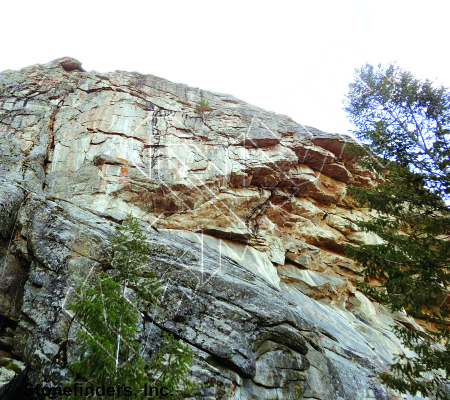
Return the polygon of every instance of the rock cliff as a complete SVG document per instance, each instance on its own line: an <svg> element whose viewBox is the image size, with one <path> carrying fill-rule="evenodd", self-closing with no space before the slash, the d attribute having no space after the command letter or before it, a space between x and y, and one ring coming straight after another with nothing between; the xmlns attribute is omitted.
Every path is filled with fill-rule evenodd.
<svg viewBox="0 0 450 400"><path fill-rule="evenodd" d="M0 315L0 348L4 355L21 360L27 367L27 381L33 384L56 386L69 379L67 367L78 356L74 341L79 325L66 311L66 297L78 280L90 282L107 262L110 235L130 211L139 219L152 247L152 265L164 283L164 293L155 309L146 311L154 321L141 320L138 335L147 361L162 330L172 332L192 347L195 355L191 376L205 384L195 399L310 399L333 400L421 398L397 395L379 384L376 375L405 350L389 326L399 324L422 330L416 322L369 300L353 286L356 266L344 254L344 243L359 241L376 244L381 238L360 231L353 221L367 219L370 211L359 208L346 194L346 184L373 186L382 180L362 169L345 153L345 145L353 139L346 135L329 134L301 125L289 117L260 109L234 97L177 84L155 76L119 71L104 73L83 71L80 61L67 57L45 64L0 73ZM211 113L197 114L194 107L203 98L212 108Z"/></svg>

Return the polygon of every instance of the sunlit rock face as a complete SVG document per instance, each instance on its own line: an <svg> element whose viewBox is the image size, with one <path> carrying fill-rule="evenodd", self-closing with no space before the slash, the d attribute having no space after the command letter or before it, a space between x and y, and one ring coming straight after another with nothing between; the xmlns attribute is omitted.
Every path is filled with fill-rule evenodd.
<svg viewBox="0 0 450 400"><path fill-rule="evenodd" d="M151 263L167 287L156 310L144 310L154 321L141 320L138 333L144 359L148 360L163 329L174 333L192 347L195 357L191 377L205 384L195 399L307 399L340 400L401 398L379 384L377 377L398 354L407 352L389 327L402 322L413 329L423 329L403 314L394 315L356 290L354 283L356 265L344 255L344 243L380 243L380 238L362 231L352 222L369 219L369 211L358 208L346 194L346 184L371 187L382 180L357 166L345 152L345 144L354 141L348 136L325 133L297 123L290 118L260 109L232 96L193 88L154 76L118 71L111 73L85 72L78 61L67 57L42 65L34 65L18 71L3 71L0 75L0 244L0 314L8 321L11 338L0 341L5 356L20 358L28 368L27 379L33 384L59 385L69 379L67 366L79 357L75 339L79 325L65 310L67 292L80 280L91 282L107 262L111 236L130 211L139 219L152 248ZM214 111L201 116L195 113L198 100L205 99Z"/></svg>

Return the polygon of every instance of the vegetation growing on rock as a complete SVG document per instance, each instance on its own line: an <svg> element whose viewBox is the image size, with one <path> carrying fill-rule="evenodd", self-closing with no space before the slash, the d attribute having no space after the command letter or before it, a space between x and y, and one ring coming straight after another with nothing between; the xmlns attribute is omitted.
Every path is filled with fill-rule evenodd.
<svg viewBox="0 0 450 400"><path fill-rule="evenodd" d="M94 287L87 287L81 282L77 289L78 299L69 306L75 313L75 317L82 327L79 333L81 359L72 363L68 368L76 379L69 387L74 387L81 382L84 387L98 387L105 384L116 389L120 387L127 388L136 396L144 396L145 385L166 389L173 399L181 399L183 394L190 395L196 385L185 377L192 363L192 352L189 346L175 339L172 334L165 332L159 352L154 355L149 365L143 360L139 343L136 339L138 316L142 317L137 304L144 302L147 308L155 304L158 297L160 285L153 273L143 269L148 264L150 247L135 218L130 213L126 219L124 225L118 227L116 235L111 238L112 248L111 269L101 273ZM128 398L130 394L124 392L109 397L116 399ZM76 395L75 392L67 398L72 399L86 397Z"/></svg>
<svg viewBox="0 0 450 400"><path fill-rule="evenodd" d="M200 99L197 103L195 108L195 112L201 116L203 117L205 114L205 113L209 112L208 113L212 111L212 109L210 106L208 101L204 99Z"/></svg>
<svg viewBox="0 0 450 400"><path fill-rule="evenodd" d="M9 359L1 358L0 359L0 368L4 368L8 370L10 370L16 373L16 374L20 374L22 371L22 369L14 363L14 361Z"/></svg>

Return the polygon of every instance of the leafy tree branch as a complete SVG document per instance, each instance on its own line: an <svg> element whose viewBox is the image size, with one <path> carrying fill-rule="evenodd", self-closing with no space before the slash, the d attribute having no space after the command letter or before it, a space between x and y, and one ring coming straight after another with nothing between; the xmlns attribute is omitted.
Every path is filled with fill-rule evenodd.
<svg viewBox="0 0 450 400"><path fill-rule="evenodd" d="M392 328L404 345L416 353L416 357L399 356L390 367L391 373L380 374L382 383L403 393L434 395L439 399L449 399L450 359L450 304L448 300L450 291L450 210L448 206L450 199L450 95L447 88L433 86L432 82L418 80L411 73L392 64L383 69L379 64L377 69L368 64L355 71L354 81L349 86L349 92L344 102L349 118L355 127L353 133L373 154L369 156L362 147L350 146L349 151L361 164L385 179L385 183L375 188L349 186L348 191L363 206L377 211L376 217L364 222L354 222L363 230L377 234L385 243L376 245L350 244L346 246L346 255L356 260L361 269L358 273L364 280L356 282L357 287L370 298L390 307L392 311L405 310L409 316L427 321L430 325L423 332L397 326ZM381 284L370 284L370 278L379 280Z"/></svg>

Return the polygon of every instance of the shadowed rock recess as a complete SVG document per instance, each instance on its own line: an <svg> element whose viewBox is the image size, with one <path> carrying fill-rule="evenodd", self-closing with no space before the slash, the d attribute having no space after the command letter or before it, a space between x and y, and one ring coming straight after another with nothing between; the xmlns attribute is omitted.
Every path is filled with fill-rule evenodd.
<svg viewBox="0 0 450 400"><path fill-rule="evenodd" d="M376 374L386 370L396 354L408 353L391 331L390 325L403 324L413 329L424 330L417 322L370 301L354 288L355 264L343 254L344 243L360 241L368 243L381 242L379 237L360 231L352 221L368 219L369 210L358 208L346 194L346 184L373 186L382 180L354 164L343 149L351 137L325 133L296 123L289 117L260 109L232 96L176 84L156 76L120 71L108 73L86 72L79 61L66 57L48 63L0 73L0 348L2 355L16 360L22 370L27 367L26 379L33 384L55 386L69 380L67 366L79 356L74 342L79 325L65 310L66 294L80 280L91 282L107 263L111 235L129 212L138 218L152 248L149 265L164 282L164 293L156 309L144 310L150 320L140 320L138 335L145 360L149 359L163 330L172 332L191 346L195 356L191 376L205 384L196 395L195 399L310 399L333 400L421 398L397 395L379 384ZM213 111L199 116L194 109L201 98L208 102ZM0 387L12 377L0 368Z"/></svg>

